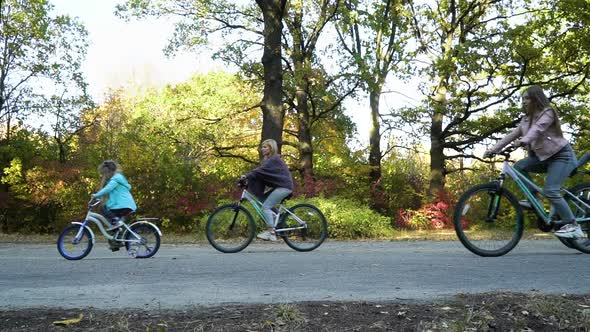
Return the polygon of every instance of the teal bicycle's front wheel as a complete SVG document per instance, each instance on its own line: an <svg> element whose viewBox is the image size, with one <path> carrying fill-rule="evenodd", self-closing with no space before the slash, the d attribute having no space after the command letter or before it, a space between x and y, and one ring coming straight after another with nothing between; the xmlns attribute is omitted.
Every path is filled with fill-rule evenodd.
<svg viewBox="0 0 590 332"><path fill-rule="evenodd" d="M282 237L288 246L297 251L304 252L314 250L323 243L327 236L327 223L325 218L320 210L314 206L309 204L299 204L287 209L291 212L285 212L281 217L280 223L277 227L277 236Z"/></svg>
<svg viewBox="0 0 590 332"><path fill-rule="evenodd" d="M209 242L215 249L224 253L233 253L241 251L249 245L254 238L256 230L256 225L252 216L244 207L233 204L227 204L218 208L212 213L208 219L206 227L206 235Z"/></svg>
<svg viewBox="0 0 590 332"><path fill-rule="evenodd" d="M480 256L489 257L501 256L512 250L519 242L523 233L523 212L513 194L502 188L498 189L497 184L493 182L476 186L470 189L461 196L455 208L453 220L456 233L462 244L470 251Z"/></svg>
<svg viewBox="0 0 590 332"><path fill-rule="evenodd" d="M571 247L581 252L590 254L590 222L585 222L580 224L581 227L584 234L584 238L574 239L567 239L559 238L562 242L567 241ZM585 203L590 205L590 183L583 183L567 190L574 195ZM576 218L586 217L586 216L590 215L590 210L583 205L566 195L565 198L573 213Z"/></svg>

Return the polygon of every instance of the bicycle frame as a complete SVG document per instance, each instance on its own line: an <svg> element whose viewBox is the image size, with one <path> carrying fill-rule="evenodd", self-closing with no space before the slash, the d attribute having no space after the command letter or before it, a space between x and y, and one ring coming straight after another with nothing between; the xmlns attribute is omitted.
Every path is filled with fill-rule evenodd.
<svg viewBox="0 0 590 332"><path fill-rule="evenodd" d="M550 224L551 220L552 214L546 212L544 208L533 194L529 188L531 188L545 197L543 191L540 187L511 165L510 165L508 161L504 161L502 171L498 180L499 184L501 188L506 175L513 179L519 188L525 195L530 202L537 215L541 217L546 224ZM572 202L577 209L586 209L590 210L590 205L586 203L576 196L564 188L561 189L565 196L572 198ZM585 217L576 217L574 221L581 223L590 221L590 217L583 216ZM497 211L497 201L495 210Z"/></svg>
<svg viewBox="0 0 590 332"><path fill-rule="evenodd" d="M87 225L91 222L97 226L102 234L105 238L119 242L138 242L142 238L130 228L132 226L139 223L144 223L149 224L155 228L161 237L162 233L156 225L147 221L156 218L145 218L139 219L130 226L123 222L121 226L125 231L130 233L136 238L133 240L124 240L126 239L116 238L120 231L120 228L114 235L110 235L107 230L110 225L110 223L104 216L89 209L83 222L73 222L73 224L78 224L82 226L74 239L75 242L80 241L83 234L83 229L87 228L91 235L93 244L95 243L95 236L93 230ZM89 207L92 208L94 205Z"/></svg>
<svg viewBox="0 0 590 332"><path fill-rule="evenodd" d="M274 225L278 225L280 217L284 213L286 213L293 217L301 226L300 227L282 228L276 230L276 232L282 232L299 229L306 228L307 224L301 219L299 217L283 206L283 204L279 204L278 212L271 211L273 215L273 219ZM262 210L262 203L255 196L244 189L240 198L239 205L242 201L247 200L252 205L259 216L265 221L265 216Z"/></svg>

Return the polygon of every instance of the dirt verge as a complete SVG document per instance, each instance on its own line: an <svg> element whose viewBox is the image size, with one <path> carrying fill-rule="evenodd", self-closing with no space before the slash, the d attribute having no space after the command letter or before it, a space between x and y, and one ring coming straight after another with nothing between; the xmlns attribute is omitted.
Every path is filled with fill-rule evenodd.
<svg viewBox="0 0 590 332"><path fill-rule="evenodd" d="M556 295L495 293L493 294L459 295L451 299L425 303L409 302L314 302L286 304L230 305L216 307L198 307L181 310L158 310L154 311L120 310L107 311L90 308L79 310L67 310L52 308L13 310L0 310L0 326L2 331L590 331L590 295Z"/></svg>

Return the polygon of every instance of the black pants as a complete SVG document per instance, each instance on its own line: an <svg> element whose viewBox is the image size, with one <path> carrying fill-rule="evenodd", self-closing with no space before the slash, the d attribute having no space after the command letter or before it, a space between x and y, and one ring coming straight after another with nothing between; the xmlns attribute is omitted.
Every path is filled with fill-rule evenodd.
<svg viewBox="0 0 590 332"><path fill-rule="evenodd" d="M113 209L109 210L105 206L102 211L102 213L108 220L112 220L116 217L123 217L127 215L133 211L133 210L129 208L117 209Z"/></svg>

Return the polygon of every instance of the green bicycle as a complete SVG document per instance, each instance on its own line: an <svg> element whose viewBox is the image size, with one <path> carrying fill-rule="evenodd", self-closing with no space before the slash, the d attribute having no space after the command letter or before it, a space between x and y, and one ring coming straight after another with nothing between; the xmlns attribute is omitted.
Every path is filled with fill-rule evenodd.
<svg viewBox="0 0 590 332"><path fill-rule="evenodd" d="M244 185L240 184L243 190L240 200L236 202L218 207L209 217L206 226L206 235L209 242L214 248L223 253L235 253L241 251L249 245L256 235L256 224L252 215L241 203L245 201L249 202L259 216L264 220L262 209L262 203L252 194L246 190ZM310 204L298 204L288 208L283 205L287 196L273 212L274 221L277 226L275 230L277 237L281 237L290 248L301 252L312 251L321 245L327 237L327 222L321 211L316 207Z"/></svg>
<svg viewBox="0 0 590 332"><path fill-rule="evenodd" d="M556 219L553 209L546 211L541 201L537 200L531 190L544 196L543 190L511 165L508 161L511 152L517 149L513 145L496 154L504 156L503 167L499 176L496 180L489 183L478 185L466 191L460 198L455 207L453 219L455 231L462 244L470 251L480 256L489 257L501 256L512 250L519 242L523 234L524 224L523 210L514 194L503 186L507 175L513 179L519 189L532 204L532 210L537 217L537 225L542 231L547 232L557 229L562 225ZM582 229L585 235L583 239L557 238L565 245L585 253L590 253L590 183L583 183L568 189L561 188L564 196ZM590 160L590 152L579 159L577 166L569 176L575 175L580 167Z"/></svg>

